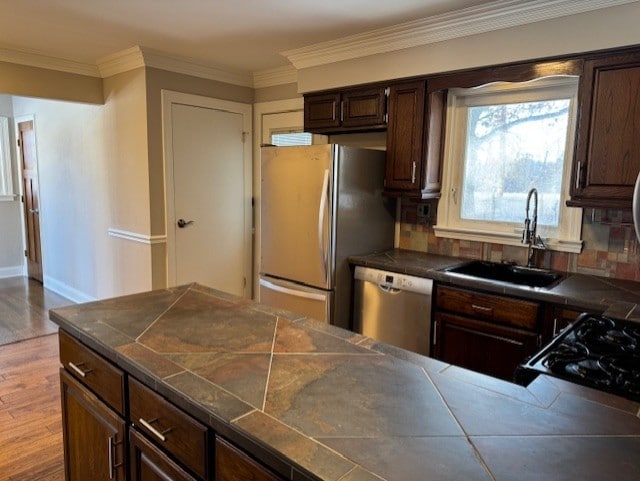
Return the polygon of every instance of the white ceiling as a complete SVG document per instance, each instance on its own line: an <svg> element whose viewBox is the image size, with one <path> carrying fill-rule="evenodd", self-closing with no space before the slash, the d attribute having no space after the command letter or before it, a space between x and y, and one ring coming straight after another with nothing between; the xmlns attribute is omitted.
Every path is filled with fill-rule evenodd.
<svg viewBox="0 0 640 481"><path fill-rule="evenodd" d="M174 56L191 59L204 65L248 73L289 65L282 52L402 23L488 3L509 4L514 1L462 0L17 0L0 0L0 49L42 55L96 66L99 59L134 46L142 46Z"/></svg>

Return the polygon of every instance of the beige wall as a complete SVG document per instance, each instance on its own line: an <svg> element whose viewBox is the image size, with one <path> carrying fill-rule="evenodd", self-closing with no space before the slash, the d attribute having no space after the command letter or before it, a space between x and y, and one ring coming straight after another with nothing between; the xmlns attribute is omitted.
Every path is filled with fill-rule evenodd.
<svg viewBox="0 0 640 481"><path fill-rule="evenodd" d="M110 236L109 230L114 229L148 237L150 230L149 213L150 209L146 118L145 71L141 68L104 80L105 105L97 105L20 97L13 97L14 116L34 115L40 186L42 247L45 285L75 300L81 301L148 290L152 287L151 244Z"/></svg>
<svg viewBox="0 0 640 481"><path fill-rule="evenodd" d="M286 100L301 97L301 95L297 91L298 83L293 83L289 84L279 85L275 86L255 89L254 103L268 102L271 101Z"/></svg>
<svg viewBox="0 0 640 481"><path fill-rule="evenodd" d="M41 68L15 64L0 61L0 93L24 96L101 104L103 102L102 79L100 78L68 73Z"/></svg>
<svg viewBox="0 0 640 481"><path fill-rule="evenodd" d="M112 217L115 223L112 227L145 235L150 235L149 213L150 209L147 134L147 120L145 74L143 67L104 79L104 91L105 103L104 108L107 131L107 145L112 167L109 173L111 194L115 201L112 207Z"/></svg>
<svg viewBox="0 0 640 481"><path fill-rule="evenodd" d="M299 92L305 92L391 79L449 71L487 65L616 47L626 45L640 44L640 30L638 23L640 16L640 1L634 3L551 20L402 50L390 53L374 55L362 58L298 70Z"/></svg>
<svg viewBox="0 0 640 481"><path fill-rule="evenodd" d="M107 232L111 202L109 190L109 173L111 160L105 148L106 132L102 106L18 97L13 97L13 103L15 116L34 115L39 178L41 237L44 276L45 284L78 300L86 300L116 292L113 282L115 267L110 254Z"/></svg>
<svg viewBox="0 0 640 481"><path fill-rule="evenodd" d="M111 202L110 209L110 228L140 236L144 240L140 242L128 238L110 237L113 261L118 270L116 280L120 294L147 290L153 288L152 247L149 240L152 233L150 217L151 206L146 94L146 69L142 67L104 79L104 85L106 137L106 147L110 161L110 166L107 176Z"/></svg>

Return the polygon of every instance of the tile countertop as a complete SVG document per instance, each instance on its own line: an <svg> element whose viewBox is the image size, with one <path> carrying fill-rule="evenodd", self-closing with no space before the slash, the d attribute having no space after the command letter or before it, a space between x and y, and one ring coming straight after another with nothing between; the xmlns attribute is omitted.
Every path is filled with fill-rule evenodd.
<svg viewBox="0 0 640 481"><path fill-rule="evenodd" d="M399 249L366 255L349 257L350 264L430 278L461 287L467 287L502 294L601 312L618 317L636 319L640 320L640 283L636 282L574 273L564 273L564 279L549 288L541 288L522 286L448 273L442 270L466 262L470 259L464 259Z"/></svg>
<svg viewBox="0 0 640 481"><path fill-rule="evenodd" d="M620 481L640 479L640 404L541 375L526 388L458 368L374 341L360 335L193 284L179 287L51 310L53 322L197 418L259 458L288 480L392 481L459 480L467 481L592 480L616 479Z"/></svg>

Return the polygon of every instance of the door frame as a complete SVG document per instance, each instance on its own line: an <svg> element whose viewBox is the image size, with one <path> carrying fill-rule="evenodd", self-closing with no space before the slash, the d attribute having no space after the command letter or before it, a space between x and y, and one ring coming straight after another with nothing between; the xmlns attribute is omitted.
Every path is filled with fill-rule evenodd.
<svg viewBox="0 0 640 481"><path fill-rule="evenodd" d="M19 138L19 123L32 121L33 125L34 136L36 140L35 144L36 156L36 169L38 180L39 216L40 246L40 258L42 273L43 287L46 281L44 262L44 249L46 234L43 227L46 208L43 212L42 198L40 190L40 163L38 151L36 119L34 114L25 114L13 118L14 134L14 142L13 146L15 154L17 175L19 176L18 189L18 194L20 198L21 209L20 222L23 252L26 253L28 241L27 236L25 211L24 187L22 178L24 167L24 161L17 143ZM28 276L28 266L26 254L24 253L22 263L22 276Z"/></svg>
<svg viewBox="0 0 640 481"><path fill-rule="evenodd" d="M163 161L165 185L165 217L167 277L167 287L176 286L176 246L175 231L173 227L175 222L174 185L173 169L174 165L172 131L173 133L171 110L173 104L177 104L214 109L242 115L244 138L243 158L244 180L244 224L245 228L243 273L246 279L246 284L244 290L244 297L251 297L253 281L252 272L252 153L251 145L252 133L252 105L248 104L162 89L161 93L162 111L163 151Z"/></svg>

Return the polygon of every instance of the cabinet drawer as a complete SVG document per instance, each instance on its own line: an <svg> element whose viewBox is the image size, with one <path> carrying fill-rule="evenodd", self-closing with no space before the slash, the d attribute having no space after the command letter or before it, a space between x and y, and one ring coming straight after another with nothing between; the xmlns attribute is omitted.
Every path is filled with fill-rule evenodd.
<svg viewBox="0 0 640 481"><path fill-rule="evenodd" d="M220 438L216 438L215 450L216 454L215 469L215 477L216 481L280 481L280 478L255 461L246 454Z"/></svg>
<svg viewBox="0 0 640 481"><path fill-rule="evenodd" d="M131 475L131 481L171 480L172 481L196 481L196 479L171 460L167 455L149 441L134 428L129 430L130 457L131 467L130 471Z"/></svg>
<svg viewBox="0 0 640 481"><path fill-rule="evenodd" d="M60 361L67 371L89 388L119 414L124 416L124 372L61 330L59 335Z"/></svg>
<svg viewBox="0 0 640 481"><path fill-rule="evenodd" d="M486 319L530 330L537 330L537 324L539 305L538 303L505 297L486 294L446 287L437 287L436 304L437 308L482 319Z"/></svg>
<svg viewBox="0 0 640 481"><path fill-rule="evenodd" d="M532 332L498 325L491 322L481 321L445 313L437 313L435 317L434 336L434 350L437 358L445 362L466 368L509 381L513 381L515 371L518 365L538 350L538 336Z"/></svg>
<svg viewBox="0 0 640 481"><path fill-rule="evenodd" d="M131 422L141 431L146 434L171 455L203 479L207 479L208 469L207 447L208 443L208 431L207 427L198 422L136 380L129 377L129 405Z"/></svg>

